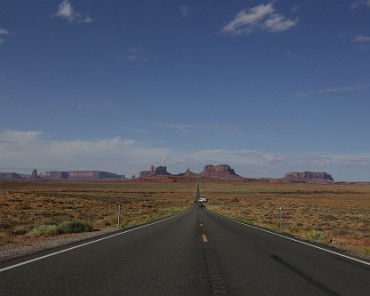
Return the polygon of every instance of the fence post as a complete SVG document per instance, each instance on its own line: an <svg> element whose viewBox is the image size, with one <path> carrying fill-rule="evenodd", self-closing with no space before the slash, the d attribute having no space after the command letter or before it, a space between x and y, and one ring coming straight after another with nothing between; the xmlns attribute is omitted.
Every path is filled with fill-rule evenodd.
<svg viewBox="0 0 370 296"><path fill-rule="evenodd" d="M280 207L279 210L279 230L281 233L282 229L282 207Z"/></svg>
<svg viewBox="0 0 370 296"><path fill-rule="evenodd" d="M118 225L117 226L119 230L121 223L121 204L118 204Z"/></svg>

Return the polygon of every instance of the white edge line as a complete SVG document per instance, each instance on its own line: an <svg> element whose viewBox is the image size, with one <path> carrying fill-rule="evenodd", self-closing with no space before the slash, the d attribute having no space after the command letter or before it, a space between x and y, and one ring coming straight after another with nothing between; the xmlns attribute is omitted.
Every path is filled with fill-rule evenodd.
<svg viewBox="0 0 370 296"><path fill-rule="evenodd" d="M180 213L178 214L170 217L164 218L164 219L140 226L121 232L114 234L92 241L77 245L77 246L72 247L55 252L39 257L32 259L13 265L6 267L0 269L0 273L8 270L12 269L41 260L63 253L82 247L102 241L108 239L128 233L134 231L151 226L158 223L174 218L184 213Z"/></svg>
<svg viewBox="0 0 370 296"><path fill-rule="evenodd" d="M256 227L240 221L229 218L224 216L218 215L220 217L227 220L238 223L245 226L249 227L253 229L268 233L282 238L286 239L314 248L318 249L322 251L336 255L350 260L370 266L370 263L350 256L342 254L341 253L326 249L309 243L305 242L286 236L267 230L262 228Z"/></svg>

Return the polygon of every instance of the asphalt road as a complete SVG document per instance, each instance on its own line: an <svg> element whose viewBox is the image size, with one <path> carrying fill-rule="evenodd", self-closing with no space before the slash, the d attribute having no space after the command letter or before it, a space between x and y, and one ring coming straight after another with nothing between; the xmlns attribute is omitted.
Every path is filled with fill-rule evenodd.
<svg viewBox="0 0 370 296"><path fill-rule="evenodd" d="M295 295L370 295L370 265L358 262L274 235L216 216L199 207L195 207L188 212L146 227L138 228L95 243L91 243L64 252L62 248L0 264L0 295L38 295L136 295ZM57 251L62 253L49 256L53 252ZM38 261L38 256L48 256ZM37 260L24 264L28 260Z"/></svg>

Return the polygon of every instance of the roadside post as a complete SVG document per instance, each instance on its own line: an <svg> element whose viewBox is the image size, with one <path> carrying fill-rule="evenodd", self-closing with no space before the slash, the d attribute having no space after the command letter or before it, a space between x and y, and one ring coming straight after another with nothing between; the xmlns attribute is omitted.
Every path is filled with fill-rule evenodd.
<svg viewBox="0 0 370 296"><path fill-rule="evenodd" d="M118 221L117 226L119 230L121 223L121 205L119 202L118 207L118 219L117 223Z"/></svg>
<svg viewBox="0 0 370 296"><path fill-rule="evenodd" d="M280 207L279 210L279 230L281 233L282 229L282 207Z"/></svg>

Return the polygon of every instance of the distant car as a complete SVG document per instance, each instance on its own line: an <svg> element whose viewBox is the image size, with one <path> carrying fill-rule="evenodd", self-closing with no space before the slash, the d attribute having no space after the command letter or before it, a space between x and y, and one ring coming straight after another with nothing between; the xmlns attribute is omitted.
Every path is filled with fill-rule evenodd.
<svg viewBox="0 0 370 296"><path fill-rule="evenodd" d="M209 200L206 198L200 198L199 201L203 203L203 202L207 202Z"/></svg>

